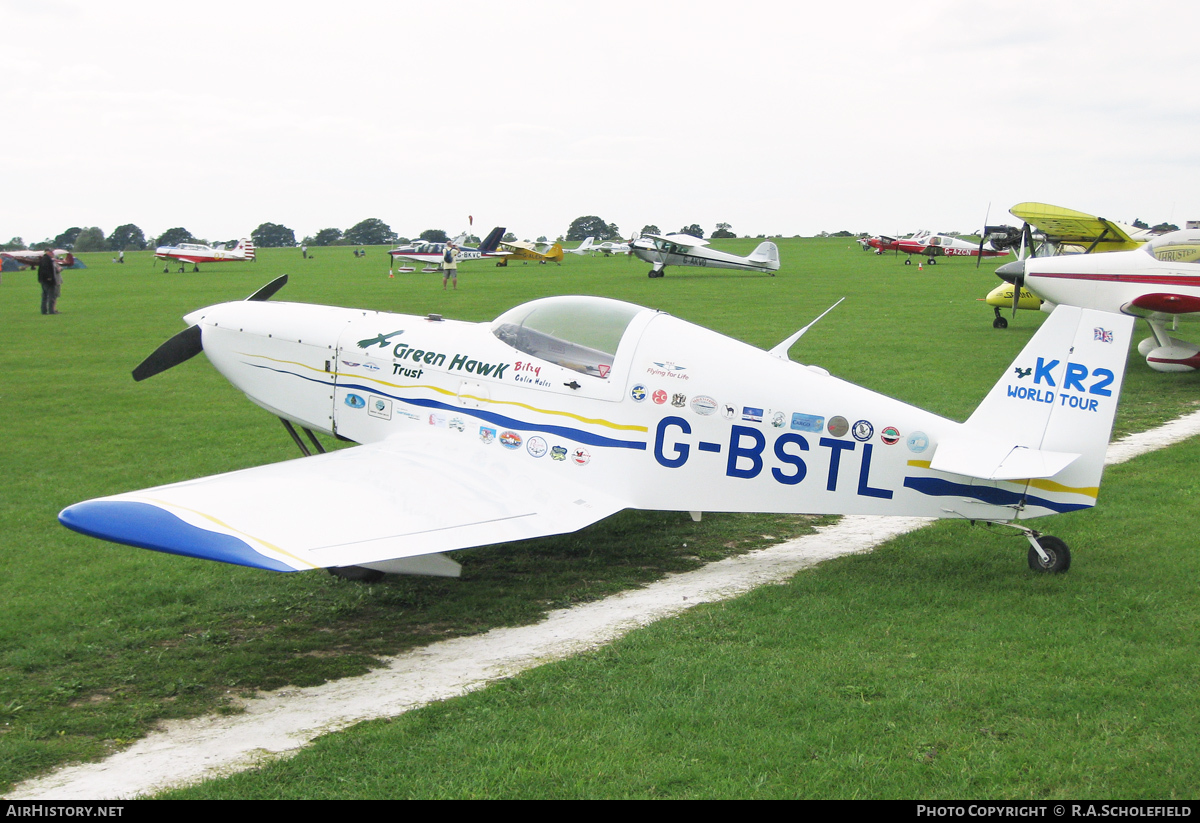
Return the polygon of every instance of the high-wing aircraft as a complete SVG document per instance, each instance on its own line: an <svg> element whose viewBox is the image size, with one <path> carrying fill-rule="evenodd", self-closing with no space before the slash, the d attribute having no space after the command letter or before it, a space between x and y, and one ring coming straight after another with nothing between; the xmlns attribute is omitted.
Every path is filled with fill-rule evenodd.
<svg viewBox="0 0 1200 823"><path fill-rule="evenodd" d="M535 262L543 264L549 262L561 263L564 258L564 251L560 243L553 243L547 247L544 243L540 249L537 244L524 241L501 241L499 245L502 251L506 252L509 256L497 262L496 266L506 266L509 260L519 260L523 262Z"/></svg>
<svg viewBox="0 0 1200 823"><path fill-rule="evenodd" d="M867 238L863 238L858 241L864 250L874 250L875 254L880 255L887 251L899 251L899 243L901 238L883 235L878 235Z"/></svg>
<svg viewBox="0 0 1200 823"><path fill-rule="evenodd" d="M0 252L0 271L16 271L37 266L43 254L43 250L16 250ZM53 254L63 267L76 269L87 268L83 261L73 255L73 253L64 249L54 249Z"/></svg>
<svg viewBox="0 0 1200 823"><path fill-rule="evenodd" d="M1041 257L1135 250L1155 236L1152 231L1079 211L1037 202L1024 202L1011 207L1010 212L1024 222L1020 228L1005 226L986 226L983 234L997 248L1018 250L1018 262L1029 256ZM993 290L984 300L994 308L993 328L1007 328L1007 320L999 313L1002 307L1013 305L1011 288L1002 285ZM1026 298L1023 290L1020 303L1012 309L1039 309L1041 301ZM1007 294L1007 300L1001 299L1001 294Z"/></svg>
<svg viewBox="0 0 1200 823"><path fill-rule="evenodd" d="M643 235L631 244L632 253L640 259L653 265L648 275L651 279L664 277L663 271L667 265L734 269L767 273L773 276L780 266L778 247L771 241L760 243L750 255L743 257L708 248L708 241L684 234L675 233L663 236L653 235Z"/></svg>
<svg viewBox="0 0 1200 823"><path fill-rule="evenodd" d="M320 448L314 430L362 445L303 458L74 504L59 514L62 524L87 535L143 548L279 571L331 568L346 576L386 572L457 576L459 567L445 551L574 531L626 508L687 512L722 511L909 515L986 521L1013 526L1029 540L1028 564L1037 571L1066 571L1071 556L1064 542L1019 524L1026 519L1094 506L1129 346L1132 317L1061 306L1040 328L967 421L961 424L835 378L823 369L789 361L788 351L811 323L766 352L659 311L601 297L553 296L518 305L487 324L269 300L286 276L245 300L201 308L184 318L191 326L165 343L133 371L143 380L205 351L210 362L249 399L280 419L306 454L294 423Z"/></svg>
<svg viewBox="0 0 1200 823"><path fill-rule="evenodd" d="M392 260L409 260L425 264L425 271L434 271L442 262L446 247L446 243L418 242L389 250ZM458 249L458 262L494 257L503 257L507 253L498 251L499 240L505 232L505 227L494 227L477 249L462 245L466 235L461 235L453 241ZM412 270L401 267L401 271Z"/></svg>
<svg viewBox="0 0 1200 823"><path fill-rule="evenodd" d="M1070 305L1141 317L1147 321L1153 335L1139 342L1138 349L1152 369L1165 372L1188 371L1200 368L1200 346L1169 336L1168 324L1174 325L1177 318L1200 313L1200 230L1182 230L1158 236L1135 250L1085 255L1078 254L1053 257L1031 257L1001 266L996 273L1016 285L1028 288L1052 305Z"/></svg>
<svg viewBox="0 0 1200 823"><path fill-rule="evenodd" d="M200 263L246 261L255 259L255 250L253 242L247 238L242 238L233 249L227 250L221 244L215 247L202 244L182 243L177 246L161 246L155 249L155 259L180 261L179 272L184 272L186 262L193 264L193 271L198 272ZM169 266L164 268L164 273L169 272Z"/></svg>

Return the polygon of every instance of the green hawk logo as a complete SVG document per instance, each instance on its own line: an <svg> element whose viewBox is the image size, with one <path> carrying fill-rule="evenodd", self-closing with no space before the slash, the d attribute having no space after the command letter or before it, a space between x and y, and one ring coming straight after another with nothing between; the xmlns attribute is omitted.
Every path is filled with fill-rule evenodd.
<svg viewBox="0 0 1200 823"><path fill-rule="evenodd" d="M357 341L358 348L366 349L375 344L382 348L387 346L390 339L396 336L403 334L403 330L399 330L388 334L381 334L373 338Z"/></svg>

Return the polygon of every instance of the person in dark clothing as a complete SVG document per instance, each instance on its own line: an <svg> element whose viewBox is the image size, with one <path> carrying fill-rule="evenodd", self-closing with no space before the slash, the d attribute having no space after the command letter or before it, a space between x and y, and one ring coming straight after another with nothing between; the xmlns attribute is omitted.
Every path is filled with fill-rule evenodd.
<svg viewBox="0 0 1200 823"><path fill-rule="evenodd" d="M41 313L45 315L50 314L58 314L57 307L57 300L61 291L61 271L51 249L47 248L39 260L38 267L38 279L42 289Z"/></svg>

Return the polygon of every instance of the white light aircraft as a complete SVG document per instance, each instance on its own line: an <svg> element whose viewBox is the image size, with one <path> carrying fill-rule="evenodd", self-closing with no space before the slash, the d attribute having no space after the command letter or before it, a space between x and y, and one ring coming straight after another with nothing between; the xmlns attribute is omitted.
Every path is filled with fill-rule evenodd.
<svg viewBox="0 0 1200 823"><path fill-rule="evenodd" d="M808 326L767 352L655 310L601 297L555 296L518 305L488 324L269 300L286 276L247 299L199 309L184 319L193 325L162 345L133 372L138 380L168 369L204 350L212 364L253 402L280 418L305 453L295 423L319 446L314 430L362 444L348 449L75 504L59 514L61 523L86 535L148 549L278 571L324 568L346 576L407 572L457 577L459 566L445 551L572 532L626 508L700 513L710 511L913 515L1010 524L1028 537L1030 566L1038 571L1065 572L1071 555L1063 542L1019 524L1021 520L1094 506L1124 371L1132 318L1062 306L1045 322L965 423L955 422L788 360L788 351Z"/></svg>
<svg viewBox="0 0 1200 823"><path fill-rule="evenodd" d="M597 247L593 245L594 237L590 236L583 240L578 247L571 249L564 249L565 252L580 255L591 253L597 251Z"/></svg>
<svg viewBox="0 0 1200 823"><path fill-rule="evenodd" d="M653 265L648 276L652 278L661 278L665 267L669 265L735 269L767 273L773 276L780 266L778 247L773 242L767 241L760 243L750 255L743 257L708 248L708 241L683 234L669 234L664 236L652 235L643 235L631 245L632 252L640 259Z"/></svg>
<svg viewBox="0 0 1200 823"><path fill-rule="evenodd" d="M611 241L606 241L593 247L592 250L600 252L606 256L610 256L614 254L627 254L631 251L631 247L629 243L619 243Z"/></svg>
<svg viewBox="0 0 1200 823"><path fill-rule="evenodd" d="M409 260L425 264L424 272L436 271L443 261L447 243L427 242L421 241L389 250L392 260ZM477 249L462 245L467 236L464 232L452 241L458 249L458 262L495 257L504 257L508 252L497 251L499 241L505 231L505 227L494 227ZM411 268L401 268L400 271L411 271Z"/></svg>
<svg viewBox="0 0 1200 823"><path fill-rule="evenodd" d="M232 250L228 250L222 245L213 246L191 243L182 243L177 246L161 246L155 249L155 259L168 260L180 261L179 273L185 270L185 263L193 263L193 272L198 272L200 263L229 262L255 260L255 250L253 242L247 238L242 238ZM169 266L164 268L164 273L169 272Z"/></svg>
<svg viewBox="0 0 1200 823"><path fill-rule="evenodd" d="M1000 266L996 273L1017 287L1026 287L1046 301L1041 307L1048 312L1056 305L1067 305L1120 313L1145 318L1153 335L1141 341L1137 349L1152 369L1165 372L1191 371L1200 368L1200 346L1171 337L1167 327L1180 317L1200 313L1200 230L1183 230L1162 235L1133 250L1093 254L1078 254L1050 257L1032 257Z"/></svg>

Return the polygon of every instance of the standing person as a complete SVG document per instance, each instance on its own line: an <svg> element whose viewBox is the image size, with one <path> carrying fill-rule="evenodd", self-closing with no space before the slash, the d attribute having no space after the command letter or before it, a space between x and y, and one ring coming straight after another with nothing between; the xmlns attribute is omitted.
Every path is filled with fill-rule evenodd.
<svg viewBox="0 0 1200 823"><path fill-rule="evenodd" d="M59 313L56 308L57 300L61 290L61 270L53 255L53 250L47 247L39 260L38 267L38 280L42 288L41 314L46 315Z"/></svg>
<svg viewBox="0 0 1200 823"><path fill-rule="evenodd" d="M302 255L303 259L307 259L308 257L307 250L307 246L306 244L302 244Z"/></svg>
<svg viewBox="0 0 1200 823"><path fill-rule="evenodd" d="M125 260L124 255L124 251L123 249L119 251L118 260L117 262L120 264L124 264Z"/></svg>
<svg viewBox="0 0 1200 823"><path fill-rule="evenodd" d="M443 289L446 289L447 280L452 280L454 290L457 290L457 262L458 250L451 241L446 244L443 260Z"/></svg>

